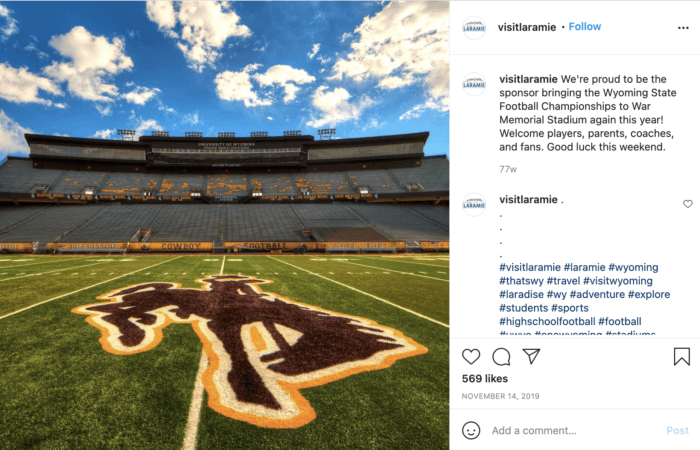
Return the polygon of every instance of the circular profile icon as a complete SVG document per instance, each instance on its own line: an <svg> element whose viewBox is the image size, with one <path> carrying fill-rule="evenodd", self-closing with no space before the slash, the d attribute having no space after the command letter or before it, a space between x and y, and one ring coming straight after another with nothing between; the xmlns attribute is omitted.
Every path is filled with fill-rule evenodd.
<svg viewBox="0 0 700 450"><path fill-rule="evenodd" d="M464 21L462 25L462 30L465 36L470 39L474 40L478 40L485 34L486 28L485 22L480 18L475 16L471 16Z"/></svg>
<svg viewBox="0 0 700 450"><path fill-rule="evenodd" d="M476 439L480 434L480 426L475 422L472 421L465 423L463 427L462 432L465 437L470 440Z"/></svg>
<svg viewBox="0 0 700 450"><path fill-rule="evenodd" d="M478 73L470 73L463 78L462 85L464 92L472 96L478 96L482 94L485 89L486 83L484 77Z"/></svg>
<svg viewBox="0 0 700 450"><path fill-rule="evenodd" d="M485 210L486 206L486 202L484 197L479 194L475 193L471 193L464 197L462 204L463 209L465 213L473 217L481 215Z"/></svg>

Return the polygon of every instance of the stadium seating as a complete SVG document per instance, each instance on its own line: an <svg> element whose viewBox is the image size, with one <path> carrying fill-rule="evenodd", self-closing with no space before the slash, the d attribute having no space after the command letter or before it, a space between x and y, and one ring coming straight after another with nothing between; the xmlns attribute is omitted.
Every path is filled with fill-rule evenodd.
<svg viewBox="0 0 700 450"><path fill-rule="evenodd" d="M393 178L387 170L370 170L372 171L346 172L353 185L358 186L365 186L370 188L369 193L393 193L406 192L399 184L395 178Z"/></svg>
<svg viewBox="0 0 700 450"><path fill-rule="evenodd" d="M148 240L154 242L185 241L309 241L301 232L305 229L313 229L313 239L321 241L405 241L410 243L422 241L449 241L449 214L447 206L366 204L232 204L228 205L188 204L147 205L111 203L105 204L5 207L0 208L0 242L127 242L139 229L152 229ZM25 220L19 227L13 225Z"/></svg>
<svg viewBox="0 0 700 450"><path fill-rule="evenodd" d="M447 160L443 158L424 158L420 167L412 168L390 169L389 171L399 182L401 186L411 183L417 183L421 185L424 191L447 191L449 186L449 164Z"/></svg>
<svg viewBox="0 0 700 450"><path fill-rule="evenodd" d="M140 229L148 229L156 215L160 212L162 208L155 205L137 205L114 203L90 225L67 238L63 242L126 242Z"/></svg>
<svg viewBox="0 0 700 450"><path fill-rule="evenodd" d="M2 208L0 211L0 235L2 234L3 230L31 217L36 214L39 213L51 207L47 205L45 206L40 206L10 207Z"/></svg>
<svg viewBox="0 0 700 450"><path fill-rule="evenodd" d="M382 235L373 229L368 227L343 227L339 228L327 227L320 227L313 230L314 234L318 236L320 241L351 242L369 242L386 241L387 239Z"/></svg>
<svg viewBox="0 0 700 450"><path fill-rule="evenodd" d="M301 241L306 240L302 233L303 225L299 224L293 212L288 205L261 204L257 205L228 205L227 211L228 217L226 235L227 241Z"/></svg>
<svg viewBox="0 0 700 450"><path fill-rule="evenodd" d="M423 158L421 165L413 168L328 172L278 173L218 174L213 175L191 174L106 173L89 171L64 171L52 169L33 170L31 160L9 159L0 168L0 192L13 193L27 193L37 184L49 186L49 194L80 194L83 186L99 188L98 194L111 195L142 195L144 190L155 191L155 195L172 196L184 196L195 190L212 197L246 197L251 188L257 188L266 196L299 196L303 192L309 195L357 194L359 186L368 186L371 194L391 194L408 192L405 184L420 184L422 193L447 191L449 187L449 162L445 158Z"/></svg>
<svg viewBox="0 0 700 450"><path fill-rule="evenodd" d="M438 222L444 226L449 227L449 208L445 205L430 206L426 205L404 205L409 209L419 213L424 217L427 217Z"/></svg>
<svg viewBox="0 0 700 450"><path fill-rule="evenodd" d="M144 190L155 189L159 183L156 180L157 176L145 174L109 173L105 183L99 193L102 194L127 195L141 195Z"/></svg>
<svg viewBox="0 0 700 450"><path fill-rule="evenodd" d="M151 230L149 241L158 242L185 241L197 241L212 242L218 239L220 216L226 205L165 205L162 218Z"/></svg>
<svg viewBox="0 0 700 450"><path fill-rule="evenodd" d="M56 180L63 171L57 170L37 170L33 169L31 160L8 159L0 169L0 192L24 193L28 193L32 187L38 184L49 185Z"/></svg>
<svg viewBox="0 0 700 450"><path fill-rule="evenodd" d="M155 195L174 196L179 196L188 195L193 191L203 192L206 184L205 176L200 174L184 175L166 175L168 174L162 176L162 182L158 187Z"/></svg>
<svg viewBox="0 0 700 450"><path fill-rule="evenodd" d="M95 215L103 212L110 206L91 204L86 205L77 205L55 206L50 207L46 212L40 214L18 227L6 232L0 232L0 241L5 242L50 242L59 241L65 236Z"/></svg>
<svg viewBox="0 0 700 450"><path fill-rule="evenodd" d="M399 205L364 205L356 204L349 207L373 224L377 231L386 236L393 241L404 241L408 244L423 241L449 241L449 233L445 228L434 224L426 220L422 220L417 216L404 207Z"/></svg>
<svg viewBox="0 0 700 450"><path fill-rule="evenodd" d="M202 177L206 178L206 183L204 193L208 196L230 196L234 197L247 195L249 180L245 175L237 175L221 174L219 175L203 175Z"/></svg>
<svg viewBox="0 0 700 450"><path fill-rule="evenodd" d="M49 192L53 192L67 194L82 194L82 187L87 187L98 188L105 180L107 174L89 171L65 171L50 188Z"/></svg>

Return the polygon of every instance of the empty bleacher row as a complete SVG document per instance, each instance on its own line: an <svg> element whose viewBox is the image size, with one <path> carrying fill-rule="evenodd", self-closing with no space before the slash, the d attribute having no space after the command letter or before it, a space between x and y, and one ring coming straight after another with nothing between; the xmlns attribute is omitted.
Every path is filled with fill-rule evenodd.
<svg viewBox="0 0 700 450"><path fill-rule="evenodd" d="M449 220L447 206L409 206L386 204L250 204L167 204L153 205L124 204L118 203L102 204L11 207L0 207L0 242L126 242L141 229L152 230L147 241L156 242L200 241L212 242L231 241L288 241L379 240L415 242L449 240ZM313 233L310 237L303 233L303 229L312 229ZM419 214L409 208L418 208Z"/></svg>
<svg viewBox="0 0 700 450"><path fill-rule="evenodd" d="M0 214L0 234L5 229L10 227L34 215L43 211L49 207L47 206L27 206L23 207L10 207L2 208L2 214Z"/></svg>
<svg viewBox="0 0 700 450"><path fill-rule="evenodd" d="M17 227L6 228L0 231L0 242L52 242L60 240L65 236L97 214L102 213L110 207L96 204L78 205L54 206L48 207L45 212L39 214ZM6 207L2 207L0 211L0 216L4 216ZM27 207L27 215L31 215L30 207ZM25 209L24 206L18 209Z"/></svg>
<svg viewBox="0 0 700 450"><path fill-rule="evenodd" d="M443 192L449 190L449 161L443 158L424 158L420 166L408 168L337 172L310 172L279 174L260 173L238 174L171 174L102 172L48 169L33 169L31 160L9 159L0 167L0 192L11 193L29 193L32 188L38 185L48 186L48 194L81 194L84 188L91 188L99 195L142 195L146 192L162 196L183 196L195 191L214 197L244 197L256 190L267 196L329 195L358 194L361 188L367 188L370 194L392 194L408 192L407 185L417 186L417 190L426 192Z"/></svg>
<svg viewBox="0 0 700 450"><path fill-rule="evenodd" d="M348 206L372 224L377 231L386 236L393 241L403 241L410 243L425 241L444 241L448 240L449 232L443 228L436 225L413 214L409 210L402 206L397 205L353 204L352 206Z"/></svg>

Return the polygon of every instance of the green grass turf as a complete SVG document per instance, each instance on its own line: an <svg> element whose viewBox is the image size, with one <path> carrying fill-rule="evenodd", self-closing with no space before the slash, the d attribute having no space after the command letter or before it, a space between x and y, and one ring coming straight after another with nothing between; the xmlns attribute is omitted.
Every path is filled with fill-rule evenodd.
<svg viewBox="0 0 700 450"><path fill-rule="evenodd" d="M9 258L34 260L1 264L30 264L47 261L53 263L22 267L20 273L43 273L0 283L0 316L67 293L77 292L0 319L0 444L0 448L77 449L148 448L181 449L202 345L189 324L172 324L164 329L163 341L154 349L136 355L120 356L105 352L99 343L100 331L85 322L86 316L69 312L75 307L97 302L95 297L124 286L155 281L180 282L185 287L198 287L195 278L220 272L223 255L176 256L30 258L13 255ZM335 261L311 261L315 256L227 256L224 274L244 274L272 280L263 290L341 313L364 317L398 330L430 350L427 354L401 359L387 369L357 374L322 386L301 390L316 412L317 418L306 426L291 430L268 430L226 417L208 408L205 394L196 448L208 449L241 448L291 449L300 448L448 448L448 328L348 288L290 266L285 262L363 291L448 324L448 282L350 265ZM158 264L162 264L110 281L114 278ZM113 260L85 268L99 259ZM367 266L391 264L368 261ZM71 267L54 275L46 272Z"/></svg>
<svg viewBox="0 0 700 450"><path fill-rule="evenodd" d="M362 255L361 257L365 260L388 261L399 264L406 269L412 268L414 270L424 270L425 267L430 267L435 269L438 271L445 271L445 269L449 269L449 259L444 257L420 257L410 256L394 257L378 256Z"/></svg>

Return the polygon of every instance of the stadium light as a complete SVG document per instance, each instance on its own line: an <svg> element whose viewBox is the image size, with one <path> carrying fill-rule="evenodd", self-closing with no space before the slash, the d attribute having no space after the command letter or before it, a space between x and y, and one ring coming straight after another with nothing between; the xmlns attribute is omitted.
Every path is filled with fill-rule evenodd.
<svg viewBox="0 0 700 450"><path fill-rule="evenodd" d="M152 131L151 134L152 136L157 137L169 137L169 132L167 131Z"/></svg>
<svg viewBox="0 0 700 450"><path fill-rule="evenodd" d="M268 137L268 132L264 131L260 131L262 132L251 132L251 137Z"/></svg>
<svg viewBox="0 0 700 450"><path fill-rule="evenodd" d="M201 138L202 136L202 132L185 132L185 137L196 138Z"/></svg>
<svg viewBox="0 0 700 450"><path fill-rule="evenodd" d="M132 141L134 140L135 130L119 129L118 128L117 133L123 138L121 139L127 141Z"/></svg>
<svg viewBox="0 0 700 450"><path fill-rule="evenodd" d="M219 132L218 134L218 138L235 138L235 132Z"/></svg>
<svg viewBox="0 0 700 450"><path fill-rule="evenodd" d="M299 130L295 130L291 131L284 131L284 136L289 137L297 136L301 136L301 131Z"/></svg>
<svg viewBox="0 0 700 450"><path fill-rule="evenodd" d="M328 128L326 129L319 129L318 132L319 135L321 140L326 139L332 139L332 135L336 134L336 129L334 128Z"/></svg>

